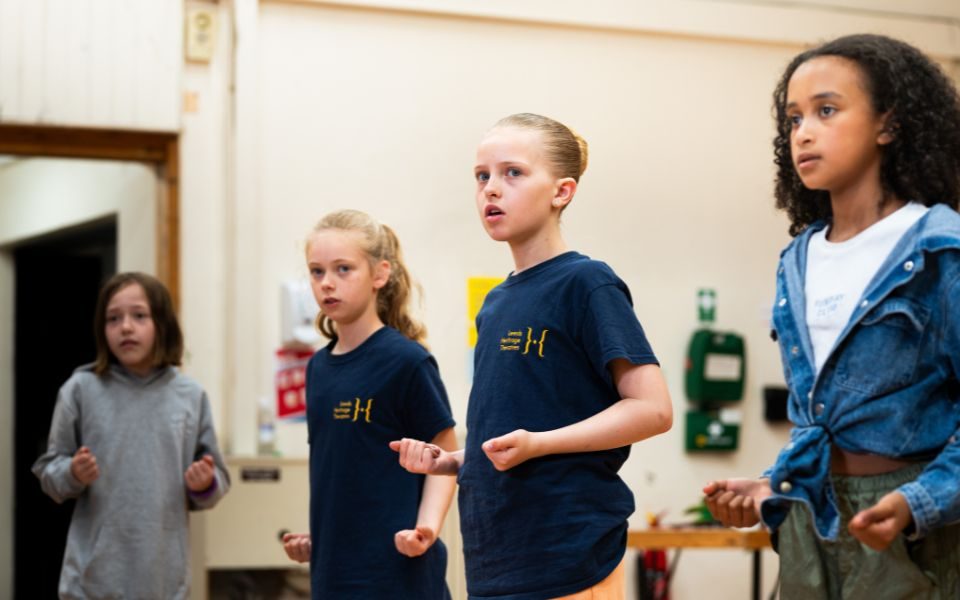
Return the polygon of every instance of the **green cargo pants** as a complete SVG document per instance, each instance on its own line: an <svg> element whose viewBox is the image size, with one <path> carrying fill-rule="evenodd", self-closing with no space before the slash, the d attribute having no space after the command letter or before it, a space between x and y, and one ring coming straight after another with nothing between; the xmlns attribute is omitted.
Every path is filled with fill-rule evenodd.
<svg viewBox="0 0 960 600"><path fill-rule="evenodd" d="M831 476L838 500L841 521L839 538L835 541L823 541L814 532L813 520L806 505L795 503L786 519L776 533L776 543L780 557L780 597L785 600L841 599L848 600L957 600L960 596L960 523L935 529L922 539L910 541L900 534L884 552L874 551L851 536L847 529L850 519L860 511L872 506L882 497L902 484L916 479L925 465L917 464L886 474L871 476Z"/></svg>

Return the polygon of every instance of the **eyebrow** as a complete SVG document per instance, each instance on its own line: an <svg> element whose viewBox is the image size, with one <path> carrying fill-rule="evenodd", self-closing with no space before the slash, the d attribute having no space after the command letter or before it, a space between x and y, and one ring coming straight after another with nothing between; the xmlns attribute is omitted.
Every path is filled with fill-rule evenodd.
<svg viewBox="0 0 960 600"><path fill-rule="evenodd" d="M493 166L497 166L501 167L508 166L519 166L524 167L528 166L528 163L518 160L507 160L494 163ZM475 172L487 169L487 165L482 164L474 166L474 172Z"/></svg>
<svg viewBox="0 0 960 600"><path fill-rule="evenodd" d="M838 98L843 98L842 94L836 92L830 91L825 91L811 96L810 100L818 100ZM793 101L786 104L786 108L791 108L797 106L797 101Z"/></svg>
<svg viewBox="0 0 960 600"><path fill-rule="evenodd" d="M136 310L139 309L144 309L149 310L149 304L143 303L139 303L135 304L122 306L107 307L106 312L108 314L121 312L128 309L128 308Z"/></svg>

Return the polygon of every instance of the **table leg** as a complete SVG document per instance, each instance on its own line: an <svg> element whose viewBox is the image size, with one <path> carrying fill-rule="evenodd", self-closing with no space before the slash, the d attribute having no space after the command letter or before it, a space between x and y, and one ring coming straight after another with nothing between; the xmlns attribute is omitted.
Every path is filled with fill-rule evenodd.
<svg viewBox="0 0 960 600"><path fill-rule="evenodd" d="M760 600L761 596L761 550L757 549L753 551L753 567L752 590L752 596L753 600Z"/></svg>

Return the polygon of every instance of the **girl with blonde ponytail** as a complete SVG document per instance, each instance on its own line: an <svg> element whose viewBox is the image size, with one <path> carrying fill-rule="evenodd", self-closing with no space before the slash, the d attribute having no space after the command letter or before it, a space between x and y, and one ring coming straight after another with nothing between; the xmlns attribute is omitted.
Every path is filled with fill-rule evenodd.
<svg viewBox="0 0 960 600"><path fill-rule="evenodd" d="M364 212L353 210L344 210L327 215L314 228L314 234L329 230L357 232L360 246L372 267L381 261L389 265L389 276L376 296L376 312L383 324L393 327L413 341L425 345L426 327L414 319L410 312L411 291L419 291L419 286L414 283L403 261L399 240L391 228L376 221ZM329 339L338 338L333 320L321 310L317 323L319 330Z"/></svg>
<svg viewBox="0 0 960 600"><path fill-rule="evenodd" d="M499 121L478 147L475 170L476 206L489 237L508 243L516 269L488 295L478 316L473 385L468 406L466 450L452 453L409 439L396 444L403 465L413 472L459 474L459 501L468 591L471 597L535 600L551 598L625 598L623 567L628 517L634 510L633 495L617 474L633 443L669 430L672 422L671 402L657 360L633 311L629 289L606 264L567 249L560 228L560 214L571 204L587 162L587 144L563 124L537 114L515 114Z"/></svg>
<svg viewBox="0 0 960 600"><path fill-rule="evenodd" d="M290 559L310 564L312 598L413 598L444 600L450 597L445 583L446 549L437 538L456 484L448 477L415 475L398 467L388 442L404 437L430 439L436 446L453 452L456 448L450 405L434 359L424 347L426 329L410 314L410 295L415 286L404 263L399 242L393 230L356 210L344 210L324 216L307 239L306 258L313 292L320 309L316 327L332 341L312 357L307 368L307 418L310 449L310 533L284 535L284 547Z"/></svg>

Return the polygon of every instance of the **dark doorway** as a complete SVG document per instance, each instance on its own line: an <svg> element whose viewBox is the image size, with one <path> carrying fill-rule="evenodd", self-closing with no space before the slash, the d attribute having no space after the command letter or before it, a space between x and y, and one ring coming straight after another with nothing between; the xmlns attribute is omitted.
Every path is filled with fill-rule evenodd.
<svg viewBox="0 0 960 600"><path fill-rule="evenodd" d="M102 283L116 272L116 218L112 218L65 230L18 246L14 249L15 279L15 367L14 438L15 447L14 550L14 598L33 599L57 598L57 587L69 522L73 507L72 501L59 505L43 493L30 469L33 463L45 450L58 390L78 365L94 361L96 352L92 326L97 294Z"/></svg>

